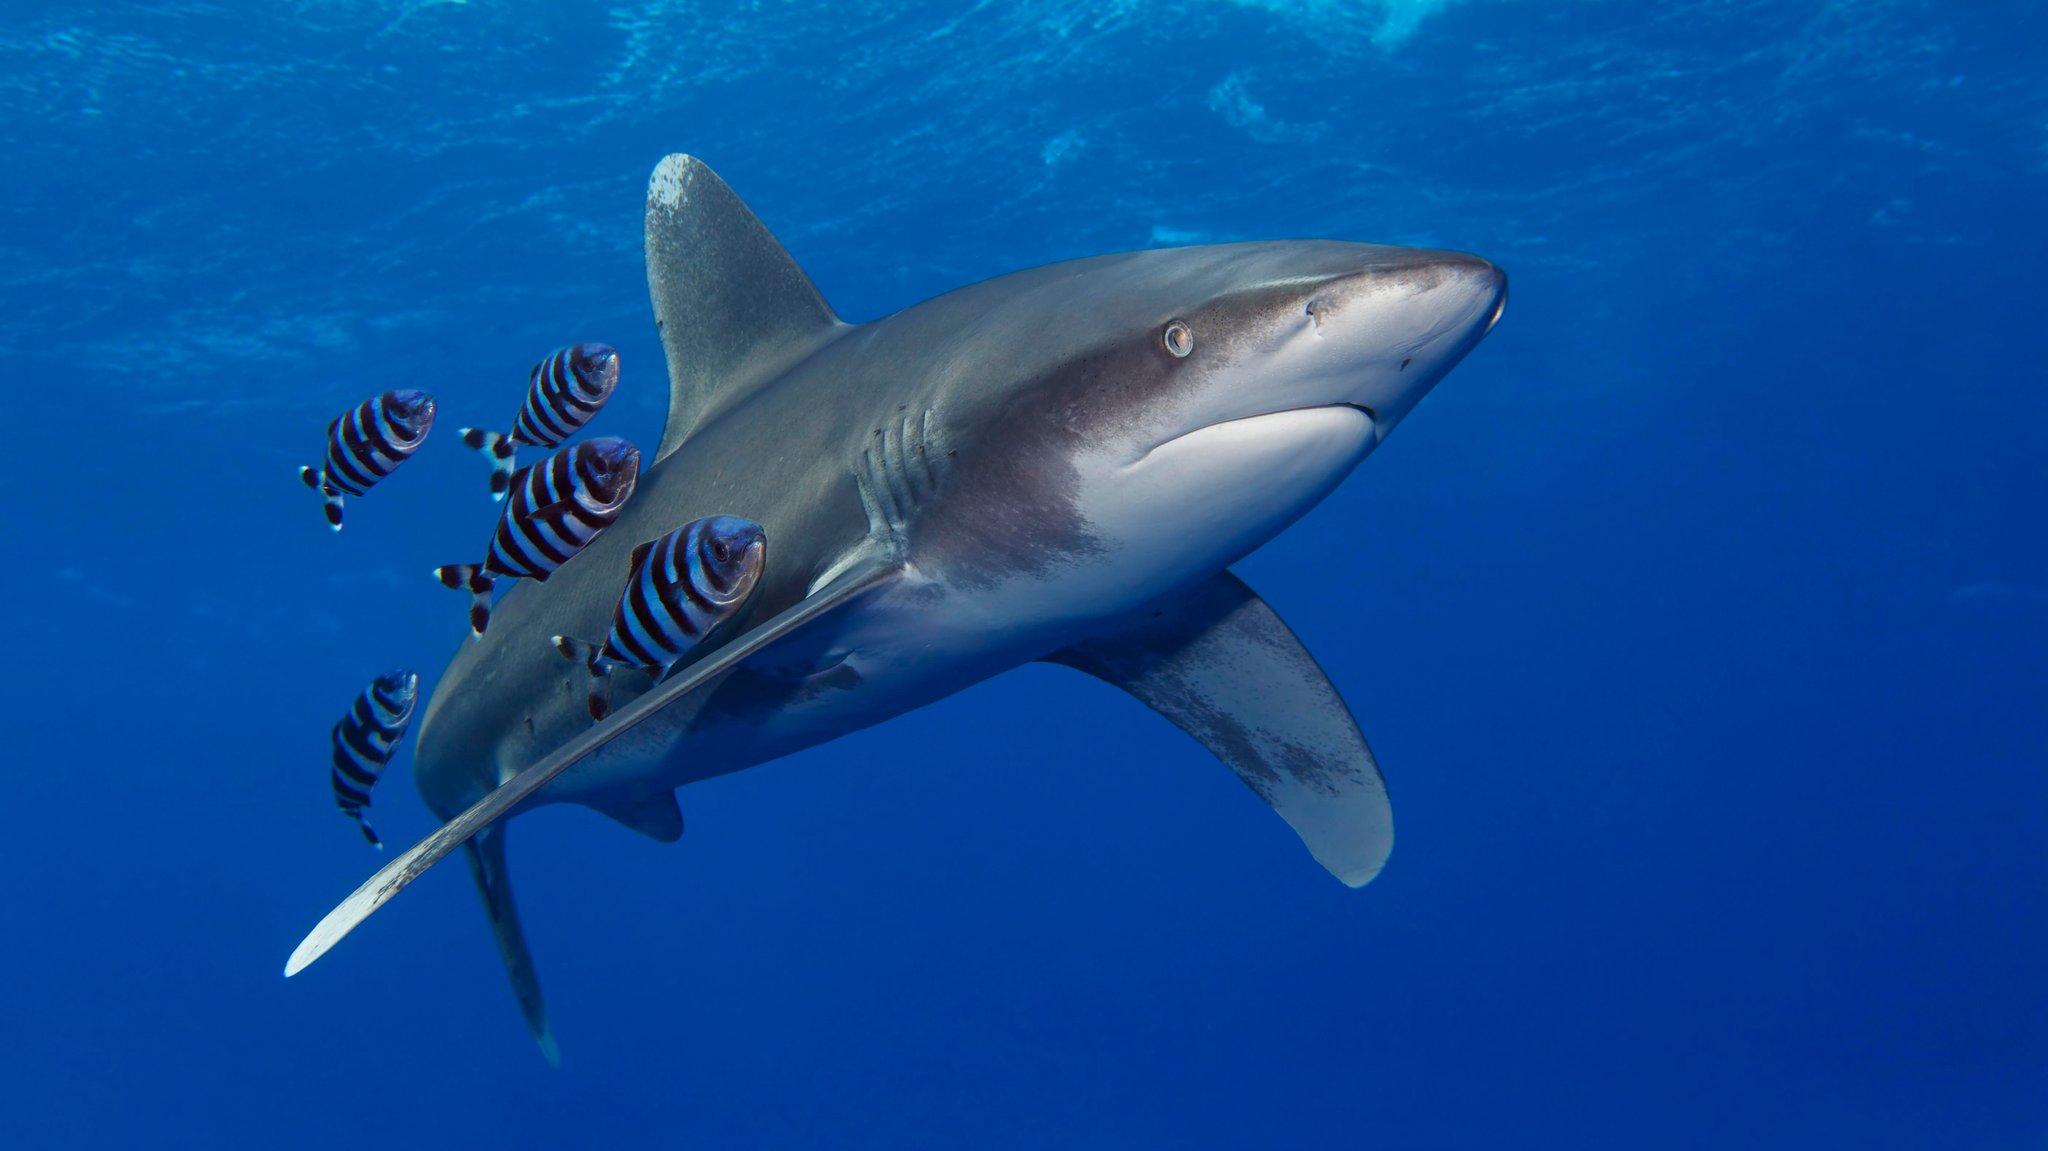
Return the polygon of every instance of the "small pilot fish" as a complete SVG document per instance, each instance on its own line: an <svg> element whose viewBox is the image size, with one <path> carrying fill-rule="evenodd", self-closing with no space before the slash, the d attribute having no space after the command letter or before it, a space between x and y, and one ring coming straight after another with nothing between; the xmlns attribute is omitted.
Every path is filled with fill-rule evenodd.
<svg viewBox="0 0 2048 1151"><path fill-rule="evenodd" d="M480 564L446 565L435 569L434 574L446 588L470 590L473 597L469 620L474 638L481 638L488 625L492 592L497 576L532 579L541 582L594 539L616 519L638 480L639 449L621 438L594 438L563 450L513 476L511 499L501 514L486 559Z"/></svg>
<svg viewBox="0 0 2048 1151"><path fill-rule="evenodd" d="M584 343L556 351L531 368L527 398L509 433L498 433L472 428L460 429L464 445L484 453L493 465L490 487L494 499L503 500L512 485L517 445L524 444L554 449L590 421L609 399L618 381L619 363L615 348L601 343Z"/></svg>
<svg viewBox="0 0 2048 1151"><path fill-rule="evenodd" d="M338 807L357 822L368 843L381 849L382 842L364 817L364 808L370 804L370 792L406 733L417 703L418 676L409 670L397 669L378 677L356 700L332 731L332 787Z"/></svg>
<svg viewBox="0 0 2048 1151"><path fill-rule="evenodd" d="M307 487L322 495L326 520L334 531L342 530L343 494L360 496L393 471L420 447L434 423L435 407L433 396L420 390L391 390L362 403L330 422L327 433L328 445L321 468L301 467L299 475Z"/></svg>
<svg viewBox="0 0 2048 1151"><path fill-rule="evenodd" d="M717 626L737 613L751 595L765 568L765 530L751 519L722 515L698 519L662 537L634 548L628 584L615 609L612 627L602 646L559 634L551 638L559 655L584 665L593 676L588 703L593 720L602 719L610 710L610 669L620 666L636 668L658 679Z"/></svg>

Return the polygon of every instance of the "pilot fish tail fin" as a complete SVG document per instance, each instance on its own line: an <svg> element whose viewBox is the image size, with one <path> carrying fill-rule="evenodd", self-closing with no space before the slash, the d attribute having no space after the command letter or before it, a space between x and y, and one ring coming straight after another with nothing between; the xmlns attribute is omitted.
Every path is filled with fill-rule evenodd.
<svg viewBox="0 0 2048 1151"><path fill-rule="evenodd" d="M516 443L510 435L471 428L464 428L459 431L464 445L483 454L492 466L489 485L493 500L501 501L507 497L516 468Z"/></svg>
<svg viewBox="0 0 2048 1151"><path fill-rule="evenodd" d="M299 476L306 486L322 497L324 514L331 531L341 531L343 519L343 498L340 492L326 482L324 474L320 469L303 465L299 470Z"/></svg>
<svg viewBox="0 0 2048 1151"><path fill-rule="evenodd" d="M469 620L473 639L481 639L488 626L491 612L491 598L496 579L479 564L442 565L434 569L435 578L445 587L456 590L468 590L472 596Z"/></svg>
<svg viewBox="0 0 2048 1151"><path fill-rule="evenodd" d="M670 455L705 419L731 406L827 342L844 327L802 269L748 207L707 165L694 157L677 154L662 159L651 176L646 204L645 241L650 294L670 373L670 407L656 459Z"/></svg>
<svg viewBox="0 0 2048 1151"><path fill-rule="evenodd" d="M550 1068L560 1067L559 1050L551 1029L532 956L524 936L513 895L506 860L506 827L502 823L487 829L463 845L514 994L530 1030Z"/></svg>
<svg viewBox="0 0 2048 1151"><path fill-rule="evenodd" d="M553 635L550 640L561 658L583 665L591 677L587 703L588 710L593 720L600 720L609 714L611 706L610 675L612 662L603 656L599 645L563 635Z"/></svg>
<svg viewBox="0 0 2048 1151"><path fill-rule="evenodd" d="M1120 687L1202 743L1293 827L1316 860L1348 886L1361 887L1377 875L1394 845L1391 809L1379 767L1342 698L1290 629L1258 595L1226 571L1135 614L1126 627L1046 657Z"/></svg>

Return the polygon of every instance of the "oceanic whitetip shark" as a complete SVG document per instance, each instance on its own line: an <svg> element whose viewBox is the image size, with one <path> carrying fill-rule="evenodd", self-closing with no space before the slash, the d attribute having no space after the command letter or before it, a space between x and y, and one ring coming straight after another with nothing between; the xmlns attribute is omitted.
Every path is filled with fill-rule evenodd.
<svg viewBox="0 0 2048 1151"><path fill-rule="evenodd" d="M742 200L700 160L678 154L655 168L646 205L646 268L672 389L661 445L616 524L543 584L512 588L480 643L463 642L425 710L415 759L418 788L446 826L389 864L318 925L288 961L295 974L435 861L464 845L522 1010L550 1063L558 1056L506 873L505 817L545 803L582 803L662 842L682 834L676 787L773 760L897 716L1027 662L1064 663L1120 688L1194 736L1294 828L1318 863L1353 888L1375 877L1392 848L1391 812L1380 771L1350 712L1311 656L1260 597L1226 569L1325 498L1492 328L1505 304L1505 275L1470 254L1330 241L1238 243L1108 255L1043 266L961 288L868 324L844 323ZM586 706L586 672L557 655L551 635L604 636L638 544L709 514L745 516L766 528L767 567L749 604L658 685L627 675L618 709L594 725Z"/></svg>

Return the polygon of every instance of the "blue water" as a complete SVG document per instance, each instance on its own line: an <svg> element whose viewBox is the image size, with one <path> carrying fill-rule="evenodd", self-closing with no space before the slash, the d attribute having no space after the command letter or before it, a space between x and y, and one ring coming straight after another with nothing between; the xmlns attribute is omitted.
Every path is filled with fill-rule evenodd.
<svg viewBox="0 0 2048 1151"><path fill-rule="evenodd" d="M0 520L7 627L0 1138L7 1146L1408 1147L2040 1146L2048 1127L2048 360L2041 343L2048 261L2048 14L2034 3L1437 0L1059 5L374 3L13 5L0 20L0 325L13 430ZM438 441L329 534L294 475L334 412L386 386L430 387L449 428L509 420L530 362L563 341L609 339L627 367L602 429L653 443L665 395L640 254L644 179L673 150L704 156L787 243L843 315L862 320L1011 268L1129 247L1314 235L1471 249L1509 270L1514 294L1502 324L1333 498L1237 569L1287 618L1348 698L1390 778L1401 840L1383 877L1359 892L1331 881L1278 819L1194 744L1117 693L1064 669L1033 666L837 744L684 791L689 835L662 847L573 806L522 817L511 860L565 1060L551 1073L526 1036L463 869L433 872L302 977L278 974L293 943L378 863L327 794L326 729L374 672L407 663L431 681L461 640L461 606L425 570L474 556L489 525L478 462ZM375 799L378 828L402 845L435 826L399 762Z"/></svg>

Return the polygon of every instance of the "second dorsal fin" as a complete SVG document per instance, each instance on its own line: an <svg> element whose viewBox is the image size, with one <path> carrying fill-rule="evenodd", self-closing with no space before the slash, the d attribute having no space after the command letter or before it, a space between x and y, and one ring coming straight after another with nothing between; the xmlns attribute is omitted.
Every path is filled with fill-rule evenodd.
<svg viewBox="0 0 2048 1151"><path fill-rule="evenodd" d="M666 356L670 380L670 408L656 459L669 455L701 423L815 350L841 329L841 323L801 268L737 195L702 160L679 154L663 158L650 179L645 220L646 261L651 299Z"/></svg>

